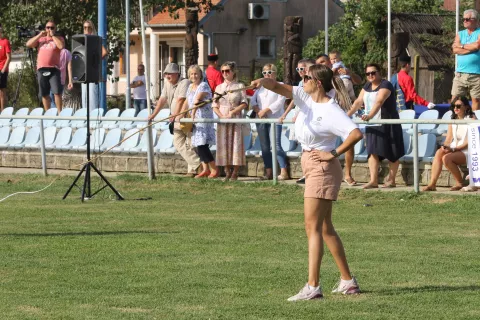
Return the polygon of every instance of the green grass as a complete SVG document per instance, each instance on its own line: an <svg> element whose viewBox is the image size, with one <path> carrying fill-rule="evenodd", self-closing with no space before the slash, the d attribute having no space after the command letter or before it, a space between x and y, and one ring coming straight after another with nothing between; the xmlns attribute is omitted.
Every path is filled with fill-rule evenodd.
<svg viewBox="0 0 480 320"><path fill-rule="evenodd" d="M62 177L44 192L32 195L18 195L0 203L0 319L476 319L480 318L479 296L480 288L480 220L477 196L452 197L443 195L418 195L395 192L365 192L350 189L342 192L340 201L334 204L334 221L345 245L350 265L365 293L358 296L335 296L328 293L340 277L330 254L326 253L321 272L322 286L326 294L323 301L288 303L285 299L298 292L307 280L307 251L302 212L302 189L293 185L272 186L267 183L224 183L217 181L198 181L166 176L150 182L143 177L127 175L109 179L127 200L114 202L107 191L82 204L77 189L64 201L60 200L74 177ZM39 190L55 178L32 175L0 175L0 198L14 192ZM142 202L135 198L153 198Z"/></svg>

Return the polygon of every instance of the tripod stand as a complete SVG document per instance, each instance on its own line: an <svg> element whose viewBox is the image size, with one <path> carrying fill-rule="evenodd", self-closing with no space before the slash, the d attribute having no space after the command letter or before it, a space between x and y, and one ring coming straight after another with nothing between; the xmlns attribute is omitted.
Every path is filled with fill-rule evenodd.
<svg viewBox="0 0 480 320"><path fill-rule="evenodd" d="M12 103L12 107L16 107L17 100L19 96L20 87L27 60L28 59L30 63L32 73L35 77L35 61L34 56L33 49L24 47L24 56L22 57L21 66L21 70L18 79L15 92ZM40 101L38 97L39 96L38 91L38 87L36 86L35 85L38 104L39 106L41 101Z"/></svg>
<svg viewBox="0 0 480 320"><path fill-rule="evenodd" d="M116 195L118 200L124 200L120 193L115 189L96 167L91 161L90 138L90 121L89 98L89 83L86 83L86 91L87 99L86 103L87 115L87 161L65 194L62 199L66 198L74 186L81 190L81 201L83 202L85 198L90 199L108 186ZM98 190L92 193L91 188L91 172L92 168L94 170L105 184ZM77 183L81 176L85 171L85 176L82 189L77 184Z"/></svg>

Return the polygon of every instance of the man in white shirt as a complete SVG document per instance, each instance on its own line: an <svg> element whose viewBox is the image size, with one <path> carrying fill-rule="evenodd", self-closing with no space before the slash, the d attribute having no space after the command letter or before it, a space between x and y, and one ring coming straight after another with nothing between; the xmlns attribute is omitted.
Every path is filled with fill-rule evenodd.
<svg viewBox="0 0 480 320"><path fill-rule="evenodd" d="M135 77L130 85L131 88L133 88L134 106L136 111L135 114L137 114L143 109L147 109L147 98L146 91L145 78L144 71L145 73L145 68L143 64L139 64L137 70L139 74Z"/></svg>

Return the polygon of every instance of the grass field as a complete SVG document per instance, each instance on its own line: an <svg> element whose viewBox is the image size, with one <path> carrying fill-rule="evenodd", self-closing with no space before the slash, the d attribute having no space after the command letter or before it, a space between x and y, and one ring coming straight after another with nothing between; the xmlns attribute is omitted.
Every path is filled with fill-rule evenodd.
<svg viewBox="0 0 480 320"><path fill-rule="evenodd" d="M334 204L334 221L345 245L350 264L364 293L357 296L336 296L329 293L340 276L329 253L325 255L321 275L325 300L291 303L285 301L306 283L307 257L302 211L302 188L292 185L272 186L266 183L223 183L219 181L197 181L167 176L152 182L143 177L126 175L109 179L125 197L127 201L113 201L107 192L101 192L98 197L82 204L77 190L65 201L60 200L74 177L61 177L52 187L39 194L14 196L0 203L0 319L461 319L480 319L480 215L477 196L453 196L388 192L366 192L348 189L342 192L340 201ZM54 179L33 175L0 175L0 199L13 192L39 190ZM133 200L150 196L152 200Z"/></svg>

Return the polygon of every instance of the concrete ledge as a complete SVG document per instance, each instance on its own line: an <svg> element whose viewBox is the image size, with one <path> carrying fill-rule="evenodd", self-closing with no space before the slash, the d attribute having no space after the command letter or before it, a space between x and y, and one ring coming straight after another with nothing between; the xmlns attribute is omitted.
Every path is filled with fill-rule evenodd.
<svg viewBox="0 0 480 320"><path fill-rule="evenodd" d="M115 172L148 173L146 153L133 155L127 154L106 154L94 162L100 170L107 172ZM41 169L41 156L40 151L20 151L2 150L0 153L0 166L8 168L36 168ZM47 169L70 170L79 170L81 166L86 160L86 154L83 152L49 152L47 155ZM154 159L156 171L160 173L173 173L182 174L187 172L187 164L179 154L171 155L155 154ZM262 157L247 157L247 165L242 168L240 172L241 176L260 177L264 175L264 167ZM397 175L397 184L413 185L413 163L401 163ZM356 162L353 166L352 171L354 178L359 182L369 182L369 171L368 164ZM291 178L300 178L302 175L300 158L289 158L289 169ZM431 170L431 164L424 163L420 163L420 184L424 185L429 182ZM446 187L454 185L455 182L448 170L444 169L436 185ZM379 173L379 182L383 184L383 179L388 175L388 164L385 160L381 165L381 169ZM468 170L464 166L462 169L465 174L468 174Z"/></svg>

